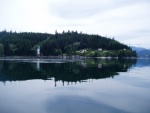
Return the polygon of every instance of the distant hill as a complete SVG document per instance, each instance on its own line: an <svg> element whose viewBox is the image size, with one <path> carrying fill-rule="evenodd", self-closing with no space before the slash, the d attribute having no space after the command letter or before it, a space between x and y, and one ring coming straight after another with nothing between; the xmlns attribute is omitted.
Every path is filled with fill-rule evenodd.
<svg viewBox="0 0 150 113"><path fill-rule="evenodd" d="M66 54L67 55L79 55L86 56L99 57L97 56L103 57L101 56L108 57L106 56L115 57L134 57L137 55L136 54L131 48L126 45L119 42L112 38L109 38L98 35L93 35L89 34L79 33L76 31L71 31L59 33L55 32L55 34L41 33L35 33L25 32L19 33L13 32L1 31L0 34L0 55L11 56L35 56L37 51L37 49L40 45L40 54L46 56L53 55L53 56ZM86 54L82 54L82 50L86 51ZM100 51L97 50L99 49Z"/></svg>
<svg viewBox="0 0 150 113"><path fill-rule="evenodd" d="M134 49L137 53L137 56L140 57L149 57L150 59L150 49L148 49L140 47L135 47L133 46L131 47L133 51Z"/></svg>
<svg viewBox="0 0 150 113"><path fill-rule="evenodd" d="M145 48L141 47L139 47L131 46L132 50L139 52L139 51L146 50Z"/></svg>

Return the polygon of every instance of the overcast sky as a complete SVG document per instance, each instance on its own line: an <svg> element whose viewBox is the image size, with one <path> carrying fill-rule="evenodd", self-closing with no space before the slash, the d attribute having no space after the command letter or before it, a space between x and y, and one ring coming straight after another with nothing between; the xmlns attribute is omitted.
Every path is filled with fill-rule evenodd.
<svg viewBox="0 0 150 113"><path fill-rule="evenodd" d="M9 30L20 32L40 32L55 33L55 29L59 32L71 30L91 34L98 34L102 36L106 36L112 38L113 36L117 40L123 43L136 46L150 48L150 0L0 0L0 31L4 30L11 31Z"/></svg>

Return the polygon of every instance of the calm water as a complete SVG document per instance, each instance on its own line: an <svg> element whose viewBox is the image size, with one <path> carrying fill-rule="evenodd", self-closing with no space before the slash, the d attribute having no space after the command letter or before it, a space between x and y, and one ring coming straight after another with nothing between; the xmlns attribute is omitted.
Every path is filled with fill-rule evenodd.
<svg viewBox="0 0 150 113"><path fill-rule="evenodd" d="M150 113L150 60L110 60L90 59L85 60L77 61L63 61L55 60L43 61L39 60L29 61L28 60L20 61L19 60L15 61L12 60L8 61L1 60L0 63L0 113Z"/></svg>

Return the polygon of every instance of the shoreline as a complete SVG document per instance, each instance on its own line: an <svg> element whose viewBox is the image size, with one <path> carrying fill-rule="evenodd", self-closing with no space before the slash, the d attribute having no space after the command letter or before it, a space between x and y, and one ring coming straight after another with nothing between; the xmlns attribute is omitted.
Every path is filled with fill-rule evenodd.
<svg viewBox="0 0 150 113"><path fill-rule="evenodd" d="M88 59L92 58L105 59L119 59L119 57L90 57L75 55L71 56L0 56L0 59ZM134 57L121 57L124 59L150 59L148 58Z"/></svg>

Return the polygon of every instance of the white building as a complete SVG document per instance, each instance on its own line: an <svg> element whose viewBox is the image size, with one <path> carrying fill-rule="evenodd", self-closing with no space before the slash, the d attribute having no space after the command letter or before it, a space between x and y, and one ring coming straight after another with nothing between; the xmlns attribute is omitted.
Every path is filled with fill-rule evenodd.
<svg viewBox="0 0 150 113"><path fill-rule="evenodd" d="M38 46L37 51L37 56L40 56L40 46Z"/></svg>
<svg viewBox="0 0 150 113"><path fill-rule="evenodd" d="M102 51L102 48L98 48L98 51Z"/></svg>
<svg viewBox="0 0 150 113"><path fill-rule="evenodd" d="M84 48L82 51L81 49L81 53L83 53L87 52L86 48L85 50Z"/></svg>

